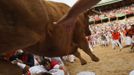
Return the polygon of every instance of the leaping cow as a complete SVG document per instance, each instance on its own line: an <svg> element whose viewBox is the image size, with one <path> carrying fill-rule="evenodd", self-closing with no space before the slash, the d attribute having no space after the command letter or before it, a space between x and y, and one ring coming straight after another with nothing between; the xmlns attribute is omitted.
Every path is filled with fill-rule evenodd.
<svg viewBox="0 0 134 75"><path fill-rule="evenodd" d="M62 3L53 2L41 0L0 0L0 53L2 53L11 50L23 49L29 52L31 52L35 54L51 57L58 56L62 56L70 54L74 54L80 58L77 49L80 48L86 53L90 56L93 61L99 61L98 57L97 57L92 53L88 47L88 44L85 38L85 29L83 28L84 22L82 22L82 18L80 17L78 18L76 23L74 27L70 27L62 25L55 25L52 23L56 21L59 19L67 12L68 12L69 8L68 6Z"/></svg>

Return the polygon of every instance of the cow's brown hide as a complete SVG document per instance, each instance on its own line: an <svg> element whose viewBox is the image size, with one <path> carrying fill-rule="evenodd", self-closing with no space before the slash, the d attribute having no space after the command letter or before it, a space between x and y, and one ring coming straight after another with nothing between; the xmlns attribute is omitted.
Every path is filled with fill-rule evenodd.
<svg viewBox="0 0 134 75"><path fill-rule="evenodd" d="M64 14L68 12L69 8L68 6L62 3L50 2L49 1L37 0L0 0L0 45L0 52L3 52L9 50L13 50L26 48L27 51L32 52L39 55L50 56L61 56L74 53L77 51L77 48L80 48L84 50L92 59L92 60L96 61L98 60L88 47L88 44L85 38L84 28L81 26L84 25L78 17L76 24L75 25L71 24L67 25L53 25L53 22L59 20Z"/></svg>
<svg viewBox="0 0 134 75"><path fill-rule="evenodd" d="M15 65L12 65L12 64L5 61L0 61L0 75L21 75L21 71L20 68Z"/></svg>

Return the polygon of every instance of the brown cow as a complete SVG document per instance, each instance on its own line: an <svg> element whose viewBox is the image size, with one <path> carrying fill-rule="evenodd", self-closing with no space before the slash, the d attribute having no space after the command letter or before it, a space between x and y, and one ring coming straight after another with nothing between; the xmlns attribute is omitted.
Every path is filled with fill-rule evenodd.
<svg viewBox="0 0 134 75"><path fill-rule="evenodd" d="M77 52L77 48L80 48L90 56L93 61L98 61L98 58L92 53L88 47L88 44L85 38L84 30L81 26L81 22L78 22L79 18L77 21L77 22L74 27L70 27L55 25L53 25L53 22L58 20L59 19L67 12L69 8L68 6L61 3L51 2L40 0L14 0L8 1L4 0L0 0L0 35L0 52L4 52L10 50L14 50L26 48L27 51L40 55L49 56L49 57L60 56L71 54L74 54L79 55Z"/></svg>

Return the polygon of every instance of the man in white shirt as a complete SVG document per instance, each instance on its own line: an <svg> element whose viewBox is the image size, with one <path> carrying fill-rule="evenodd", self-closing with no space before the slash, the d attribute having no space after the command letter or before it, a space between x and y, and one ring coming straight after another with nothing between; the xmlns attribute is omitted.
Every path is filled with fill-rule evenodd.
<svg viewBox="0 0 134 75"><path fill-rule="evenodd" d="M30 67L27 65L23 63L16 60L17 61L12 61L13 64L16 64L21 68L26 70L26 73L24 74L29 75L65 75L64 71L62 67L58 62L54 60L53 62L53 60L45 59L39 64L41 65L37 65Z"/></svg>

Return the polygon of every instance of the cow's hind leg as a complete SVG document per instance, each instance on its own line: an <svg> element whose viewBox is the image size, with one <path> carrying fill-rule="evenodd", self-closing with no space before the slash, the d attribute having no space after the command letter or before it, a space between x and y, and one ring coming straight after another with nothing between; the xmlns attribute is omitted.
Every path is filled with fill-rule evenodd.
<svg viewBox="0 0 134 75"><path fill-rule="evenodd" d="M74 54L78 59L79 57L79 59L81 63L81 65L83 65L87 64L86 60L83 59L78 51L75 53Z"/></svg>
<svg viewBox="0 0 134 75"><path fill-rule="evenodd" d="M81 25L79 24L81 23L75 23L77 24L74 30L73 40L75 44L76 43L79 48L83 49L83 51L89 55L91 57L92 61L96 61L95 62L99 61L99 58L94 55L91 51L88 45L88 43L85 37L85 34L83 29Z"/></svg>
<svg viewBox="0 0 134 75"><path fill-rule="evenodd" d="M92 61L98 62L99 60L99 58L93 54L88 46L88 43L84 37L80 39L78 43L79 46L82 50L83 48L83 51L89 55L91 57Z"/></svg>

